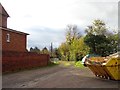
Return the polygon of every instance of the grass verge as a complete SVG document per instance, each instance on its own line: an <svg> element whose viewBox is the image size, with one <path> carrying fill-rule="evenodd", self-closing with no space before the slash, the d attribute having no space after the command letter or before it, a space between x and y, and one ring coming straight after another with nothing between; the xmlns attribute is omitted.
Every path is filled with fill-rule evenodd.
<svg viewBox="0 0 120 90"><path fill-rule="evenodd" d="M84 65L80 62L82 61L77 61L74 66L80 68L84 68Z"/></svg>
<svg viewBox="0 0 120 90"><path fill-rule="evenodd" d="M82 61L76 61L78 62L72 61L59 61L59 63L65 66L73 66L79 68L84 68L84 65L80 62Z"/></svg>

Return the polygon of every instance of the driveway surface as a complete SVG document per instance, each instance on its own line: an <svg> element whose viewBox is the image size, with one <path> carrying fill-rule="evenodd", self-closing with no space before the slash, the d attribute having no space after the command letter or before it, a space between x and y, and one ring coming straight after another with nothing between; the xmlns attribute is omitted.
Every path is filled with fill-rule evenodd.
<svg viewBox="0 0 120 90"><path fill-rule="evenodd" d="M94 75L87 67L85 68L78 68L71 66L56 65L56 66L51 67L47 67L38 69L22 71L20 72L14 73L3 75L2 80L2 88L118 88L118 81L102 79L99 78L94 76Z"/></svg>

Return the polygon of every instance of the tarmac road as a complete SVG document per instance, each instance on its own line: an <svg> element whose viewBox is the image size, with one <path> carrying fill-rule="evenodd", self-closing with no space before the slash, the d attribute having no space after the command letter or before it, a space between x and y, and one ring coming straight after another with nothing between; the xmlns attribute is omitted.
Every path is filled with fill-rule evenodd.
<svg viewBox="0 0 120 90"><path fill-rule="evenodd" d="M58 65L57 66L41 68L39 69L28 70L15 73L14 73L3 75L2 80L2 88L118 88L118 81L111 80L101 79L95 76L87 67L85 68L76 68L72 66L68 66Z"/></svg>

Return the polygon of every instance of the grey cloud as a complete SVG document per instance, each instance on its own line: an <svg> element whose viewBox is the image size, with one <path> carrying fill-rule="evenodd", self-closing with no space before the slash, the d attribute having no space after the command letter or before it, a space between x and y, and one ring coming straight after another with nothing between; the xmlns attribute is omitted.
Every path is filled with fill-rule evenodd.
<svg viewBox="0 0 120 90"><path fill-rule="evenodd" d="M104 21L105 21L106 24L108 24L108 26L113 27L117 27L118 13L118 6L117 8L118 3L116 2L99 2L101 1L97 2L91 2L81 3L81 1L76 1L78 2L73 4L75 5L72 5L74 8L72 12L73 12L73 17L80 22L80 21L82 22L83 20L83 27L87 26L87 25L91 24L94 19L100 19Z"/></svg>
<svg viewBox="0 0 120 90"><path fill-rule="evenodd" d="M30 32L30 35L28 37L28 48L36 46L40 48L46 47L45 46L49 48L51 42L55 44L55 47L59 45L56 44L60 43L59 44L64 41L65 36L64 31L65 30L55 30L50 28L45 27L41 27L37 28L32 28L26 31Z"/></svg>
<svg viewBox="0 0 120 90"><path fill-rule="evenodd" d="M90 3L96 10L98 13L98 15L95 15L102 19L111 27L116 27L117 29L118 20L117 22L118 18L118 3L116 2L93 2L95 3Z"/></svg>

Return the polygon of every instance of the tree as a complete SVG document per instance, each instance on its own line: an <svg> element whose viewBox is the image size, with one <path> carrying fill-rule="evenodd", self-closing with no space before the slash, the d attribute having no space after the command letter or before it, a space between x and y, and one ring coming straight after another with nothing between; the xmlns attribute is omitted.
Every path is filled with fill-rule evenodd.
<svg viewBox="0 0 120 90"><path fill-rule="evenodd" d="M66 38L66 42L62 43L59 48L61 55L61 56L63 60L72 61L74 60L75 61L81 60L83 56L84 56L89 52L89 48L84 42L84 37L82 37L79 31L80 30L78 30L76 25L68 25L67 27Z"/></svg>
<svg viewBox="0 0 120 90"><path fill-rule="evenodd" d="M42 54L49 54L49 52L47 48L45 46L42 50Z"/></svg>
<svg viewBox="0 0 120 90"><path fill-rule="evenodd" d="M68 47L67 57L68 61L73 60L72 55L70 54L72 54L71 50L72 52L72 45L74 42L75 41L81 37L81 36L76 25L67 25L66 32L67 30L66 35L66 43Z"/></svg>
<svg viewBox="0 0 120 90"><path fill-rule="evenodd" d="M68 56L67 58L69 50L67 44L65 42L61 44L58 49L59 49L61 56L61 60L68 60Z"/></svg>
<svg viewBox="0 0 120 90"><path fill-rule="evenodd" d="M31 46L30 51L31 52L35 51L34 50Z"/></svg>
<svg viewBox="0 0 120 90"><path fill-rule="evenodd" d="M97 35L105 35L107 31L107 29L105 23L101 20L97 19L99 20L94 20L93 25L92 26L88 26L88 28L84 31L88 34Z"/></svg>
<svg viewBox="0 0 120 90"><path fill-rule="evenodd" d="M72 44L74 40L79 39L81 36L76 25L67 25L66 32L66 43L68 44Z"/></svg>
<svg viewBox="0 0 120 90"><path fill-rule="evenodd" d="M115 33L110 35L109 34L108 38L110 42L110 44L112 51L111 49L110 53L114 53L118 51L119 51L119 47L118 46L119 42L119 38L118 34Z"/></svg>
<svg viewBox="0 0 120 90"><path fill-rule="evenodd" d="M98 54L102 56L104 56L108 55L114 51L113 48L116 48L117 43L117 39L116 41L114 35L109 33L107 28L106 27L104 22L100 20L94 20L93 25L91 26L87 26L89 27L85 30L87 34L86 35L84 41L90 48L90 53L93 53ZM113 44L114 45L111 45L111 41Z"/></svg>
<svg viewBox="0 0 120 90"><path fill-rule="evenodd" d="M96 54L103 55L101 56L108 54L104 52L106 52L106 49L110 49L109 45L110 41L103 35L94 35L90 34L92 35L86 35L85 40L84 38L84 42L90 47L90 53L94 53Z"/></svg>
<svg viewBox="0 0 120 90"><path fill-rule="evenodd" d="M89 53L89 48L84 42L84 37L82 37L78 39L74 41L74 42L71 46L71 52L70 50L71 54L71 58L76 61L81 60L82 60L82 59L85 55Z"/></svg>
<svg viewBox="0 0 120 90"><path fill-rule="evenodd" d="M31 52L35 52L39 54L40 54L40 49L37 47L32 48L31 46L30 51Z"/></svg>
<svg viewBox="0 0 120 90"><path fill-rule="evenodd" d="M54 48L53 51L53 56L54 58L58 58L61 59L61 57L60 50L58 48Z"/></svg>

